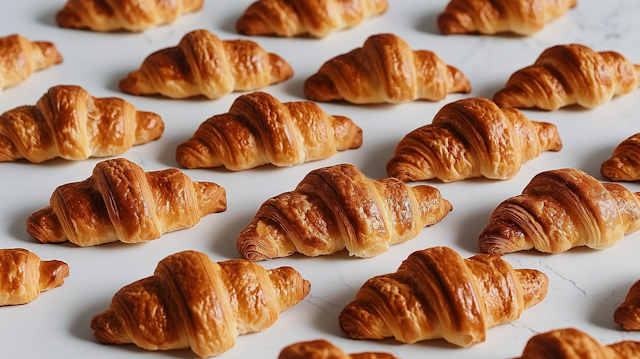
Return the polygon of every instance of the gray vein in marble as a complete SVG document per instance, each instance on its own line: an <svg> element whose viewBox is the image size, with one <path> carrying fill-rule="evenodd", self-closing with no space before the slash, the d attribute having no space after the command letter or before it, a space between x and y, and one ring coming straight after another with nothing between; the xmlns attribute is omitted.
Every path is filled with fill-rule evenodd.
<svg viewBox="0 0 640 359"><path fill-rule="evenodd" d="M576 289L582 293L585 298L587 297L586 291L580 288L576 283L576 282L562 275L557 271L545 263L544 262L544 266L550 270L554 273L559 277L564 280L570 282ZM543 264L541 260L539 264Z"/></svg>

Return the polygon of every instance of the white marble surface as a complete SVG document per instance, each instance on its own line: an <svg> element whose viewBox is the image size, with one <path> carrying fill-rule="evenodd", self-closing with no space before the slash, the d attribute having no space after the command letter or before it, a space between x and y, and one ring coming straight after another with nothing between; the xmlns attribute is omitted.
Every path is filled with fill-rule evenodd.
<svg viewBox="0 0 640 359"><path fill-rule="evenodd" d="M438 225L426 229L414 240L391 248L390 252L368 260L349 258L345 252L321 258L306 258L298 255L263 263L268 268L289 265L300 271L312 284L311 294L301 303L283 314L274 326L262 332L239 337L235 347L220 357L227 359L240 358L273 359L286 344L325 337L349 352L370 350L391 352L402 358L511 358L519 355L532 334L567 327L580 328L604 343L630 339L640 340L640 334L623 332L612 320L613 311L623 299L632 283L640 278L640 233L630 234L615 247L600 251L583 248L552 256L531 252L506 255L505 259L518 268L536 268L550 276L549 294L541 304L526 311L518 321L489 330L486 342L465 350L436 339L407 346L395 341L351 341L338 329L337 315L369 277L394 271L412 251L440 245L450 246L466 257L477 254L477 237L492 210L505 198L519 194L534 175L547 169L577 167L602 180L598 167L622 140L640 130L640 90L591 111L571 107L555 112L525 111L530 118L557 124L565 145L560 153L546 153L524 165L518 176L506 183L479 179L447 184L432 182L453 205L455 210ZM25 232L25 219L33 212L47 205L50 195L58 185L87 178L98 159L76 162L55 160L39 165L24 163L0 163L0 248L24 247L45 258L65 260L72 270L64 286L46 293L28 305L0 308L0 356L4 358L126 358L195 357L189 350L150 353L133 346L103 346L96 342L88 325L92 316L107 308L114 293L123 286L151 274L159 260L178 251L192 249L205 252L214 260L238 258L234 240L265 199L292 189L312 169L350 161L371 178L385 177L385 166L399 140L410 131L429 122L443 105L468 95L452 95L440 103L420 102L400 105L356 106L345 104L320 104L328 113L349 116L364 129L364 145L359 149L341 153L329 159L284 169L268 166L236 174L222 170L187 170L192 179L214 181L227 188L229 208L225 213L206 216L195 228L167 234L152 243L133 245L117 243L82 249L70 244L41 245ZM515 70L532 63L545 48L562 43L581 43L599 50L616 50L640 64L640 2L633 0L580 0L579 6L532 37L440 36L434 23L447 0L391 0L389 12L348 31L339 32L321 40L308 39L254 38L259 44L290 62L297 73L294 78L265 90L284 101L302 100L302 83L328 59L362 45L369 35L391 31L407 40L414 49L430 49L468 75L474 89L470 96L492 96ZM252 0L208 0L202 12L182 17L173 24L138 34L104 34L56 28L53 18L64 0L23 0L3 3L0 13L0 37L17 32L30 38L54 41L64 56L64 63L33 75L29 80L0 94L0 112L35 102L52 85L77 83L96 96L121 96L141 109L159 113L167 124L162 140L134 148L123 155L149 171L177 166L173 152L207 117L226 112L238 93L213 101L133 97L119 92L116 84L127 72L138 68L148 53L176 44L185 33L196 28L207 28L227 40L241 37L234 32L234 22ZM624 186L638 192L640 185L632 183Z"/></svg>

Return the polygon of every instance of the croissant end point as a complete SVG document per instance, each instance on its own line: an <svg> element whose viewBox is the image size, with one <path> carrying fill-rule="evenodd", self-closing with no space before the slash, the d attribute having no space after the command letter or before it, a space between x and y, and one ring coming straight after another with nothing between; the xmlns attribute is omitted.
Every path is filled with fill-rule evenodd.
<svg viewBox="0 0 640 359"><path fill-rule="evenodd" d="M76 12L65 6L65 7L56 14L55 20L58 25L64 28L81 28L85 26L80 17Z"/></svg>
<svg viewBox="0 0 640 359"><path fill-rule="evenodd" d="M502 255L508 252L509 239L502 236L490 235L485 235L482 233L478 244L481 251L485 253Z"/></svg>
<svg viewBox="0 0 640 359"><path fill-rule="evenodd" d="M518 89L510 87L499 90L494 96L493 101L501 108L524 108L528 107L525 102L520 99L520 95L524 95L522 91Z"/></svg>
<svg viewBox="0 0 640 359"><path fill-rule="evenodd" d="M178 164L183 167L189 169L200 168L202 161L202 155L197 151L193 149L185 143L182 143L176 150L176 156L175 158Z"/></svg>
<svg viewBox="0 0 640 359"><path fill-rule="evenodd" d="M63 231L62 226L57 216L53 211L52 207L50 206L34 213L28 218L26 223L27 227L27 233L38 240L42 243L59 243L67 240L66 236Z"/></svg>
<svg viewBox="0 0 640 359"><path fill-rule="evenodd" d="M305 81L303 87L303 92L308 99L315 101L325 102L341 100L343 99L338 92L332 80L327 75L320 73L316 73Z"/></svg>
<svg viewBox="0 0 640 359"><path fill-rule="evenodd" d="M628 166L622 166L619 160L615 159L610 159L601 164L601 174L610 181L619 182L636 181L637 179L633 175L624 169L628 169Z"/></svg>
<svg viewBox="0 0 640 359"><path fill-rule="evenodd" d="M614 321L622 326L623 329L627 331L633 331L640 330L640 321L635 318L640 318L640 308L635 307L623 304L623 305L617 308L614 313Z"/></svg>
<svg viewBox="0 0 640 359"><path fill-rule="evenodd" d="M69 276L70 271L67 263L60 261L54 260L49 261L42 261L40 268L40 290L43 291L49 290L64 285L64 279Z"/></svg>
<svg viewBox="0 0 640 359"><path fill-rule="evenodd" d="M142 90L140 84L143 82L142 75L139 71L134 71L129 73L126 77L121 80L118 85L119 89L125 93L136 95L140 95L149 94Z"/></svg>
<svg viewBox="0 0 640 359"><path fill-rule="evenodd" d="M97 315L92 318L90 326L94 333L95 338L101 343L106 344L125 344L130 342L126 333L120 321L112 309L109 309L104 312Z"/></svg>
<svg viewBox="0 0 640 359"><path fill-rule="evenodd" d="M279 56L275 54L270 53L269 56L271 67L271 75L272 79L271 83L274 84L281 82L293 77L294 73L293 69L290 64L283 59Z"/></svg>
<svg viewBox="0 0 640 359"><path fill-rule="evenodd" d="M238 19L235 26L238 33L249 36L254 36L265 35L273 33L267 26L260 16L245 13Z"/></svg>
<svg viewBox="0 0 640 359"><path fill-rule="evenodd" d="M44 42L38 41L34 43L40 48L42 53L48 64L57 64L63 62L63 59L61 55L54 44L49 42Z"/></svg>
<svg viewBox="0 0 640 359"><path fill-rule="evenodd" d="M440 14L437 21L438 27L440 31L443 35L462 34L470 32L459 22L456 16L448 12Z"/></svg>

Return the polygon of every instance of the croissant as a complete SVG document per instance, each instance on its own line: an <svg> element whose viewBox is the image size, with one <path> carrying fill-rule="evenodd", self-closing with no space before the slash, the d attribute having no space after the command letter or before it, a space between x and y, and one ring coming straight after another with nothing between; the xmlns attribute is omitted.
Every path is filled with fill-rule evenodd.
<svg viewBox="0 0 640 359"><path fill-rule="evenodd" d="M633 331L640 330L640 279L632 286L623 303L618 307L614 313L614 321L622 326L624 330Z"/></svg>
<svg viewBox="0 0 640 359"><path fill-rule="evenodd" d="M230 170L237 171L251 168L270 163L279 166L290 166L333 156L338 151L361 147L362 141L362 130L346 117L328 115L313 102L301 102L281 103L274 97L264 92L257 92L237 98L228 113L210 118L199 127L194 136L177 148L176 161L185 168L196 168L224 166Z"/></svg>
<svg viewBox="0 0 640 359"><path fill-rule="evenodd" d="M90 246L119 240L126 243L135 243L149 241L158 238L164 233L194 226L205 215L226 210L226 194L223 188L212 182L192 182L188 176L178 170L172 169L145 173L141 167L125 159L120 158L101 162L96 165L92 176L85 181L67 184L59 187L54 191L50 201L51 205L31 215L27 221L27 232L43 243L60 243L68 240L78 246Z"/></svg>
<svg viewBox="0 0 640 359"><path fill-rule="evenodd" d="M494 100L500 107L509 108L538 108L552 111L565 106L576 104L588 108L593 108L609 102L616 95L622 95L630 93L640 86L640 65L634 65L623 56L615 52L596 52L587 47L575 44L554 46L544 51L535 64L520 70L513 74L504 88L498 91L494 96Z"/></svg>
<svg viewBox="0 0 640 359"><path fill-rule="evenodd" d="M0 38L0 92L4 89L18 84L24 81L35 71L47 68L63 61L61 56L54 44L47 42L32 42L25 38L19 35L13 35Z"/></svg>
<svg viewBox="0 0 640 359"><path fill-rule="evenodd" d="M347 355L339 348L324 340L317 340L313 341L297 343L284 348L277 359L397 359L395 356L384 353L369 353L371 352Z"/></svg>
<svg viewBox="0 0 640 359"><path fill-rule="evenodd" d="M69 274L69 268L66 263L59 261L41 261L40 257L32 253L25 249L0 249L0 306L11 305L25 304L35 300L42 292L64 285L64 280Z"/></svg>
<svg viewBox="0 0 640 359"><path fill-rule="evenodd" d="M70 160L82 160L92 157L102 157L122 154L132 146L149 142L160 138L164 130L164 124L160 116L153 113L136 111L134 106L120 98L94 98L83 89L76 86L54 86L47 91L35 106L23 106L9 111L0 116L0 162L20 160L24 158L33 163L38 163L58 157Z"/></svg>
<svg viewBox="0 0 640 359"><path fill-rule="evenodd" d="M64 28L90 29L94 31L105 31L124 30L136 32L145 30L159 25L173 22L183 14L200 10L203 6L204 0L80 0L69 0L56 16L56 21L58 25Z"/></svg>
<svg viewBox="0 0 640 359"><path fill-rule="evenodd" d="M306 97L315 101L328 101L345 100L356 104L375 103L399 103L422 99L437 101L444 99L448 93L467 93L471 91L470 81L457 69L448 65L431 51L413 51L405 41L392 34L381 34L369 37L363 47L332 59L325 63L316 74L305 81L304 92Z"/></svg>
<svg viewBox="0 0 640 359"><path fill-rule="evenodd" d="M251 36L260 35L275 35L285 37L290 37L307 34L318 38L322 38L337 30L353 27L361 23L367 18L386 12L388 7L387 0L300 0L296 1L278 0L258 0L250 6L238 20L235 26L239 33Z"/></svg>
<svg viewBox="0 0 640 359"><path fill-rule="evenodd" d="M442 338L451 343L463 347L474 345L485 341L486 331L495 326L517 320L524 310L541 302L547 294L548 278L542 272L527 269L515 270L498 256L482 254L463 260L458 253L448 247L435 247L413 253L406 259L395 273L378 276L368 280L357 293L355 300L346 306L339 315L339 326L353 339L382 339L390 336L404 343L412 343L423 340Z"/></svg>
<svg viewBox="0 0 640 359"><path fill-rule="evenodd" d="M148 350L163 350L189 348L200 357L209 357L220 354L232 348L238 335L265 330L278 320L279 314L303 300L310 291L310 285L294 268L284 267L268 270L248 260L231 260L217 263L212 261L203 253L192 251L185 251L167 257L158 264L153 276L138 281L126 286L116 293L109 309L93 318L90 324L95 336L103 344L126 344L131 343Z"/></svg>
<svg viewBox="0 0 640 359"><path fill-rule="evenodd" d="M603 163L601 167L601 172L603 176L612 181L636 181L640 180L640 133L638 133L625 140L615 149L611 158Z"/></svg>
<svg viewBox="0 0 640 359"><path fill-rule="evenodd" d="M482 251L489 253L506 253L535 248L539 251L550 253L561 253L575 247L585 245L591 248L600 249L611 247L626 234L640 230L640 193L633 193L619 185L611 183L600 183L596 179L577 169L558 169L537 174L523 191L522 195L510 198L500 204L492 213L489 222L480 235L479 246Z"/></svg>
<svg viewBox="0 0 640 359"><path fill-rule="evenodd" d="M441 197L438 189L428 186L410 187L396 179L390 178L376 181L368 179L353 165L344 164L312 170L294 190L272 198L263 203L252 221L237 237L237 250L246 258L255 261L287 256L299 252L307 256L315 256L337 252L346 247L350 255L366 258L375 256L388 251L390 245L407 241L417 236L423 227L440 222L452 209L451 203Z"/></svg>
<svg viewBox="0 0 640 359"><path fill-rule="evenodd" d="M258 89L283 81L293 76L293 71L290 65L277 55L268 53L256 43L244 40L222 41L214 34L206 30L196 30L185 35L177 47L167 48L154 53L145 59L140 69L129 73L118 85L123 92L135 95L148 95L159 94L172 98L182 98L203 95L210 99L215 99L234 91L246 91Z"/></svg>
<svg viewBox="0 0 640 359"><path fill-rule="evenodd" d="M541 151L559 151L563 146L555 124L531 121L516 109L501 109L493 102L484 98L471 98L457 101L444 106L435 117L432 123L411 132L399 143L395 151L395 156L387 163L387 174L402 181L416 181L437 178L442 181L447 182L482 176L493 179L507 180L514 177L519 171L523 163L538 156Z"/></svg>

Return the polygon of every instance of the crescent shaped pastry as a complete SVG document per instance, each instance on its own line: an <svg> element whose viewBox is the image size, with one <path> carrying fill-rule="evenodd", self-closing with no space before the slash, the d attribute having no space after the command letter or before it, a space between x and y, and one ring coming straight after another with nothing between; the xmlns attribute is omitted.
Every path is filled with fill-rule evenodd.
<svg viewBox="0 0 640 359"><path fill-rule="evenodd" d="M640 279L631 287L623 303L618 307L614 313L614 321L622 326L624 330L631 331L636 331L640 330Z"/></svg>
<svg viewBox="0 0 640 359"><path fill-rule="evenodd" d="M54 64L61 63L63 60L55 45L49 42L31 42L26 38L16 34L0 38L0 90L14 86L26 80L33 72L50 67Z"/></svg>
<svg viewBox="0 0 640 359"><path fill-rule="evenodd" d="M636 181L640 180L640 132L623 141L614 151L611 158L603 163L601 167L601 172L603 176L612 181Z"/></svg>

